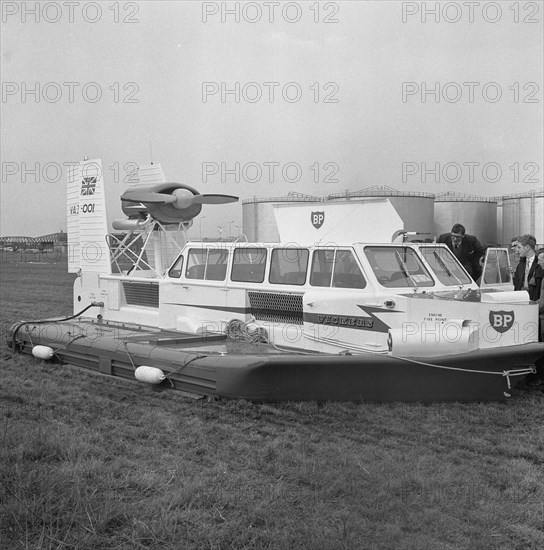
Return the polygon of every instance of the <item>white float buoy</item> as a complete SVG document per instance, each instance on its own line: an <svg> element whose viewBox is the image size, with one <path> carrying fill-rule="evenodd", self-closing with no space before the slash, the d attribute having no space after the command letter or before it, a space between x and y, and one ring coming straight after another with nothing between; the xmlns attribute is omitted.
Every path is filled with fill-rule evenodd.
<svg viewBox="0 0 544 550"><path fill-rule="evenodd" d="M51 359L54 355L54 351L51 347L47 346L39 345L37 345L32 348L32 353L35 357L40 359L47 360Z"/></svg>
<svg viewBox="0 0 544 550"><path fill-rule="evenodd" d="M156 385L161 383L166 378L162 370L158 368L149 366L139 366L134 373L135 377L138 381L143 382L150 384Z"/></svg>

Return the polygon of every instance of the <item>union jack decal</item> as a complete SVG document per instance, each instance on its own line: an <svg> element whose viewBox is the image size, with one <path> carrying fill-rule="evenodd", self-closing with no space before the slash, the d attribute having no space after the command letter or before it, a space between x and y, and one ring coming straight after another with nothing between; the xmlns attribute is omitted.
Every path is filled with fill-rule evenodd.
<svg viewBox="0 0 544 550"><path fill-rule="evenodd" d="M96 183L97 179L95 175L94 177L84 177L82 180L81 191L81 195L89 196L95 194Z"/></svg>

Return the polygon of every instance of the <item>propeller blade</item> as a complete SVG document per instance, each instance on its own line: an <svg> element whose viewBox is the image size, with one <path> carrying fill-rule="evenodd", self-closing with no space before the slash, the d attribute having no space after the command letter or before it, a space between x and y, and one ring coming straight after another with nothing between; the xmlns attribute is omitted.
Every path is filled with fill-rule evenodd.
<svg viewBox="0 0 544 550"><path fill-rule="evenodd" d="M157 193L141 191L142 192L135 191L127 192L121 196L121 200L127 202L134 202L151 203L166 204L175 202L176 197L168 194Z"/></svg>
<svg viewBox="0 0 544 550"><path fill-rule="evenodd" d="M199 204L223 204L235 202L239 200L239 198L235 196L219 194L206 194L204 195L197 195L193 197L194 203Z"/></svg>

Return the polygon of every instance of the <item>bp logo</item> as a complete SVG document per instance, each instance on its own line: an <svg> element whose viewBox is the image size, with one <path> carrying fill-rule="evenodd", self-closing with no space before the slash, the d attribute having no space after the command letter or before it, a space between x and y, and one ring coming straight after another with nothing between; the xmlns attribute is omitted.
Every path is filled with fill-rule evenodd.
<svg viewBox="0 0 544 550"><path fill-rule="evenodd" d="M320 212L311 212L311 221L313 226L317 229L318 229L323 225L324 221L325 215L324 211Z"/></svg>
<svg viewBox="0 0 544 550"><path fill-rule="evenodd" d="M497 332L502 333L507 332L512 326L514 322L514 311L489 311L489 320L491 325Z"/></svg>

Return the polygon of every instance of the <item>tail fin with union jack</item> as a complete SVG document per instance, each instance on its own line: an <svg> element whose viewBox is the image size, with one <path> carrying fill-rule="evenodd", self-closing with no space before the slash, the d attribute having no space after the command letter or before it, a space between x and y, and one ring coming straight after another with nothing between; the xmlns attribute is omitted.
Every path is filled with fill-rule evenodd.
<svg viewBox="0 0 544 550"><path fill-rule="evenodd" d="M101 273L111 273L111 268L106 238L108 231L103 172L101 161L97 159L84 161L70 167L68 171L67 200L68 259L68 271L73 274L79 271Z"/></svg>

